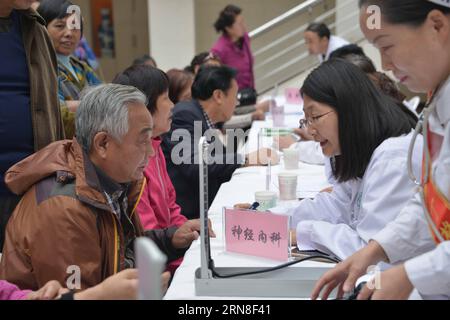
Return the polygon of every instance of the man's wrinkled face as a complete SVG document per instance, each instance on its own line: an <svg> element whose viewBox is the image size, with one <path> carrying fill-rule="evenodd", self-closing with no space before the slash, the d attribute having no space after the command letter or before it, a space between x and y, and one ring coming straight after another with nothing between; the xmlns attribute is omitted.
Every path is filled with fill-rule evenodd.
<svg viewBox="0 0 450 320"><path fill-rule="evenodd" d="M144 104L138 103L129 105L129 132L124 136L120 142L115 139L111 138L107 148L104 164L107 168L101 168L115 181L119 183L127 183L142 179L144 171L148 163L150 157L154 155L154 151L152 147L152 142L153 120L150 113Z"/></svg>

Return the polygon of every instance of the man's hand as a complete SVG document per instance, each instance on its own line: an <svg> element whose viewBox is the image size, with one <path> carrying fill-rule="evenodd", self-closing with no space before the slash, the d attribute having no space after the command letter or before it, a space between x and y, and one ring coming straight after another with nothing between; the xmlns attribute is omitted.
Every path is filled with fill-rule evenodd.
<svg viewBox="0 0 450 320"><path fill-rule="evenodd" d="M73 295L75 300L136 300L138 295L138 269L127 269L108 278L98 285Z"/></svg>
<svg viewBox="0 0 450 320"><path fill-rule="evenodd" d="M291 135L288 135L284 136L274 137L274 145L277 149L281 150L289 148L290 146L296 142L294 139L295 138Z"/></svg>
<svg viewBox="0 0 450 320"><path fill-rule="evenodd" d="M342 298L344 294L352 291L355 287L356 281L362 276L366 274L369 266L374 265L381 261L387 261L387 257L382 248L376 241L371 241L366 247L360 250L341 263L337 264L335 268L327 272L319 279L314 288L311 297L314 300L318 298L323 289L322 299L326 300L332 291L338 286L338 298Z"/></svg>
<svg viewBox="0 0 450 320"><path fill-rule="evenodd" d="M363 288L357 298L359 300L368 300L369 298L373 300L407 300L411 294L414 288L407 275L404 265L399 265L381 273L380 283L380 288L376 288L375 283L376 280L374 278L370 283L370 289L368 284Z"/></svg>
<svg viewBox="0 0 450 320"><path fill-rule="evenodd" d="M199 237L201 227L201 223L199 219L189 220L182 225L178 229L175 233L172 239L172 244L175 248L179 249L183 249L189 247L193 241L198 239ZM215 238L216 236L212 228L211 220L208 221L209 231L209 237Z"/></svg>
<svg viewBox="0 0 450 320"><path fill-rule="evenodd" d="M271 103L272 103L272 100L266 100L266 101L258 103L255 106L256 110L263 111L261 112L265 113L269 112Z"/></svg>
<svg viewBox="0 0 450 320"><path fill-rule="evenodd" d="M58 281L53 280L44 285L42 288L37 291L29 293L26 298L28 300L53 300L58 298L69 290L65 289L64 289Z"/></svg>
<svg viewBox="0 0 450 320"><path fill-rule="evenodd" d="M254 152L247 155L247 160L248 160L246 164L248 166L264 166L268 165L269 161L270 161L272 165L276 165L278 164L280 160L278 155L274 150L265 148L263 148L259 150Z"/></svg>
<svg viewBox="0 0 450 320"><path fill-rule="evenodd" d="M308 130L304 128L296 128L295 130L294 128L294 133L299 136L300 136L303 141L310 141L314 140L314 138L313 136L309 134Z"/></svg>
<svg viewBox="0 0 450 320"><path fill-rule="evenodd" d="M162 291L163 295L165 295L168 289L171 276L170 272L166 271L168 272L164 272L161 277L162 277Z"/></svg>
<svg viewBox="0 0 450 320"><path fill-rule="evenodd" d="M334 188L333 187L329 187L327 188L326 188L320 191L320 193L332 193Z"/></svg>
<svg viewBox="0 0 450 320"><path fill-rule="evenodd" d="M75 294L74 297L75 300L137 300L138 296L138 269L127 269L108 278L98 285ZM161 287L163 295L166 293L169 283L171 277L170 272L164 272L161 276Z"/></svg>
<svg viewBox="0 0 450 320"><path fill-rule="evenodd" d="M256 111L252 113L252 121L261 121L265 120L265 114L264 112L260 110L256 110Z"/></svg>
<svg viewBox="0 0 450 320"><path fill-rule="evenodd" d="M243 210L247 210L251 208L252 204L248 203L239 203L234 205L234 209Z"/></svg>

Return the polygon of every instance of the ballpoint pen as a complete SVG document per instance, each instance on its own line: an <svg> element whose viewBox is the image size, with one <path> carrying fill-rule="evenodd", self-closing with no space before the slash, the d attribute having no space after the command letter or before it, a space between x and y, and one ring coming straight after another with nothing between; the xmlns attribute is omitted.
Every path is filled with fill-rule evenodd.
<svg viewBox="0 0 450 320"><path fill-rule="evenodd" d="M268 165L266 171L266 191L270 191L271 175L271 160L269 160Z"/></svg>

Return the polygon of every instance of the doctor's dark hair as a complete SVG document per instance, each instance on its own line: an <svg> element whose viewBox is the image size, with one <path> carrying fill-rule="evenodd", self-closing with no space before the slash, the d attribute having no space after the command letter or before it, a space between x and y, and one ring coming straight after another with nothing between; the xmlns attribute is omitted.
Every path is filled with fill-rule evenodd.
<svg viewBox="0 0 450 320"><path fill-rule="evenodd" d="M411 125L415 127L417 123L418 119L416 115L405 106L403 102L406 98L406 97L398 88L395 82L389 78L386 74L377 71L375 66L372 60L365 55L353 54L345 55L344 54L343 59L351 63L356 66L364 72L383 93L393 98L397 103L398 107L402 109L407 114L410 121Z"/></svg>
<svg viewBox="0 0 450 320"><path fill-rule="evenodd" d="M226 29L227 27L231 27L235 22L236 16L240 15L242 13L242 9L234 5L228 5L220 12L219 16L214 25L214 27L218 33L219 32L226 33Z"/></svg>
<svg viewBox="0 0 450 320"><path fill-rule="evenodd" d="M75 5L71 1L65 0L41 0L37 12L46 22L46 27L54 20L59 19L63 19L71 14L67 13L69 6ZM83 20L81 17L80 22L81 34L83 34Z"/></svg>
<svg viewBox="0 0 450 320"><path fill-rule="evenodd" d="M196 77L192 86L192 98L198 100L206 101L212 97L215 90L220 90L227 93L231 87L233 78L234 80L236 75L235 70L226 66L206 66L201 67Z"/></svg>
<svg viewBox="0 0 450 320"><path fill-rule="evenodd" d="M314 101L328 105L334 109L338 116L339 139L341 150L341 155L335 157L335 165L333 169L333 174L337 181L342 182L363 177L375 149L386 139L410 133L414 127L406 113L398 106L394 100L381 92L361 69L343 59L334 59L324 63L316 69L307 77L301 90L302 95L306 95Z"/></svg>
<svg viewBox="0 0 450 320"><path fill-rule="evenodd" d="M439 10L445 14L450 14L450 8L424 0L359 0L359 7L361 8L365 6L376 5L381 9L382 16L388 23L395 24L402 24L417 27L424 23L429 13L433 10Z"/></svg>
<svg viewBox="0 0 450 320"><path fill-rule="evenodd" d="M360 46L359 46L355 44L349 44L337 49L331 53L329 59L338 58L344 58L350 55L366 56L363 50Z"/></svg>
<svg viewBox="0 0 450 320"><path fill-rule="evenodd" d="M169 80L166 74L160 69L147 65L136 65L128 68L117 75L111 83L135 87L147 96L147 108L152 115L156 114L157 108L157 99L163 94L169 90Z"/></svg>
<svg viewBox="0 0 450 320"><path fill-rule="evenodd" d="M314 22L310 24L309 24L305 31L305 32L308 31L316 33L321 38L325 37L328 39L330 39L331 35L331 33L329 29L326 24L322 23Z"/></svg>

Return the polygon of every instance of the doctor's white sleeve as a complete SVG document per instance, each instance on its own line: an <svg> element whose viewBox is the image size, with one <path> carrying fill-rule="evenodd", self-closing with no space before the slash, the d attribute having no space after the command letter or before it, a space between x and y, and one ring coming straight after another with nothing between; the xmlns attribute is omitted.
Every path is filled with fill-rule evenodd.
<svg viewBox="0 0 450 320"><path fill-rule="evenodd" d="M394 220L408 201L414 189L413 184L403 170L406 161L404 157L385 156L369 166L363 179L362 189L354 201L358 203L348 206L347 212L341 213L340 222L321 219L299 221L297 228L297 240L301 242L307 241L309 245L323 250L327 249L342 259L346 258L363 248L374 235L384 228L390 221Z"/></svg>
<svg viewBox="0 0 450 320"><path fill-rule="evenodd" d="M391 264L399 263L420 255L431 250L436 247L428 225L424 215L420 193L416 193L406 206L402 210L398 217L372 238L380 244L385 252Z"/></svg>
<svg viewBox="0 0 450 320"><path fill-rule="evenodd" d="M332 193L319 193L314 200L307 199L302 201L292 214L293 220L293 227L296 228L298 248L301 248L305 246L314 248L326 253L331 253L341 258L340 251L336 249L343 243L343 239L348 239L350 231L348 225L348 213L350 210L352 191L350 184L346 183L339 183L335 185Z"/></svg>
<svg viewBox="0 0 450 320"><path fill-rule="evenodd" d="M366 244L356 231L346 224L334 224L323 221L314 221L309 220L300 222L297 226L297 241L303 245L314 248L328 254L333 254L343 260L345 259L366 245Z"/></svg>
<svg viewBox="0 0 450 320"><path fill-rule="evenodd" d="M317 194L314 199L306 199L300 202L298 206L292 210L291 214L292 218L292 227L296 228L299 222L307 220L312 220L325 221L336 224L343 223L348 220L344 219L350 209L351 193L351 187L346 183L336 184L331 193L325 192Z"/></svg>
<svg viewBox="0 0 450 320"><path fill-rule="evenodd" d="M450 296L450 241L445 241L438 245L434 250L412 259L405 263L405 267L408 277L415 288L423 295L443 295Z"/></svg>

